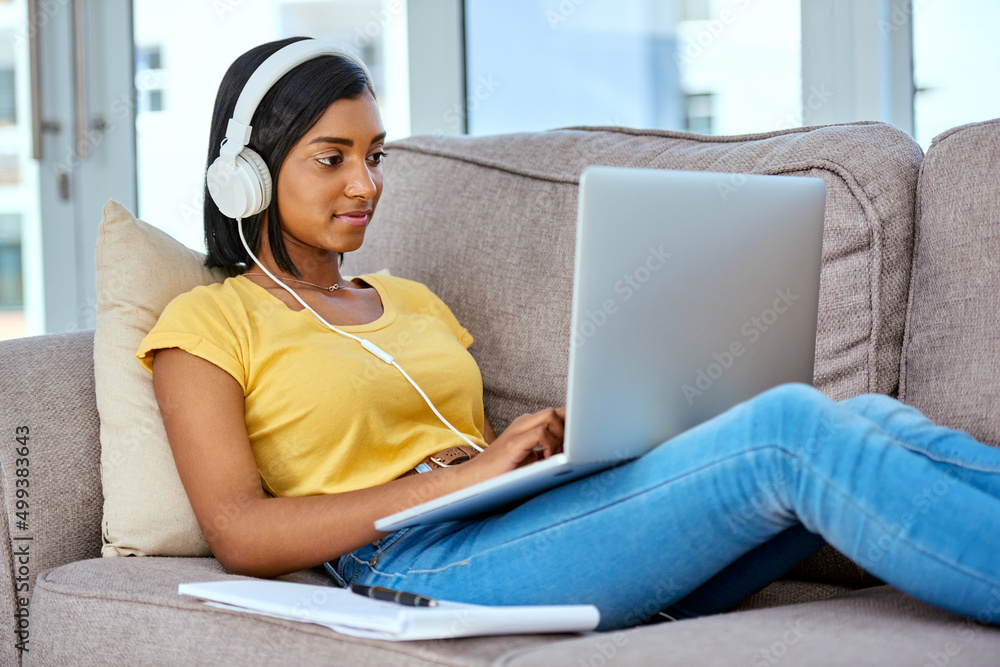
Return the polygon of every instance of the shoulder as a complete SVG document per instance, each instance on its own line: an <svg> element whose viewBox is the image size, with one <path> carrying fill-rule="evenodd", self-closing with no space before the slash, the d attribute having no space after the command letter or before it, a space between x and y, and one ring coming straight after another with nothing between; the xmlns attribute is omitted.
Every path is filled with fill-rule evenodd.
<svg viewBox="0 0 1000 667"><path fill-rule="evenodd" d="M199 286L174 298L161 313L156 323L141 342L135 355L149 372L153 370L153 353L159 349L178 348L209 361L232 375L245 389L247 380L245 371L251 327L250 311L237 281L232 277L223 283Z"/></svg>
<svg viewBox="0 0 1000 667"><path fill-rule="evenodd" d="M176 326L181 324L211 321L224 322L235 328L249 320L249 313L258 307L251 304L255 296L244 283L246 279L228 278L225 282L199 286L177 296L164 308L157 324L169 322Z"/></svg>
<svg viewBox="0 0 1000 667"><path fill-rule="evenodd" d="M236 278L229 278L223 282L197 286L187 292L180 294L170 301L164 311L170 310L178 312L189 312L230 310L234 308L244 307L248 296L246 288L240 284Z"/></svg>

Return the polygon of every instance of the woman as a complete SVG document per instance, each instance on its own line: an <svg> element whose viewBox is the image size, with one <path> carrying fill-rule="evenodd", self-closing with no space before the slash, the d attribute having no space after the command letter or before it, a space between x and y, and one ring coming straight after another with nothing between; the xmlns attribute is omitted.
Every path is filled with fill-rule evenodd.
<svg viewBox="0 0 1000 667"><path fill-rule="evenodd" d="M991 594L1000 590L1000 453L962 433L936 426L914 410L884 396L862 396L837 404L807 386L789 385L766 392L633 461L539 495L514 509L485 518L381 533L372 526L377 519L561 451L564 407L521 416L497 436L484 415L480 371L466 350L473 340L439 299L420 283L373 274L345 282L339 270L343 254L360 248L381 193L384 132L367 72L350 58L324 54L298 65L269 88L253 115L251 144L270 170L274 195L267 209L238 223L224 216L207 193L205 207L208 265L228 268L234 277L175 298L136 353L150 371L177 467L202 530L226 571L265 578L325 563L336 582L381 585L446 599L492 604L593 603L601 609L601 630L633 624L663 608L682 615L720 611L774 579L826 541L887 582L935 605L994 623ZM222 81L212 123L208 163L215 161L238 95L262 61L295 39L260 46L237 59ZM391 352L455 429L446 428L404 378L351 340L328 330L318 317ZM460 438L483 451L462 464L410 474L436 452L452 450ZM294 286L299 301L275 280Z"/></svg>

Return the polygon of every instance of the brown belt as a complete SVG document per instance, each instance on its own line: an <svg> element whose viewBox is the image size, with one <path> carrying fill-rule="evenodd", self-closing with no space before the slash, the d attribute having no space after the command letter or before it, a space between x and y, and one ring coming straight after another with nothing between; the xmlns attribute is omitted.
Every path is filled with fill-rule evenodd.
<svg viewBox="0 0 1000 667"><path fill-rule="evenodd" d="M457 445L440 451L425 458L412 469L399 476L405 477L439 468L444 468L456 466L469 460L479 453L474 449L466 445Z"/></svg>

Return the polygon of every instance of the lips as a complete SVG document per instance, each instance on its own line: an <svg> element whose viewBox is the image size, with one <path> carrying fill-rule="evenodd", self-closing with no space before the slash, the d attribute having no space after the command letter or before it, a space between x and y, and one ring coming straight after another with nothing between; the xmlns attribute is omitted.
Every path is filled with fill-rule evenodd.
<svg viewBox="0 0 1000 667"><path fill-rule="evenodd" d="M368 210L355 210L336 214L335 217L344 222L352 226L363 227L367 225L370 220L372 211Z"/></svg>

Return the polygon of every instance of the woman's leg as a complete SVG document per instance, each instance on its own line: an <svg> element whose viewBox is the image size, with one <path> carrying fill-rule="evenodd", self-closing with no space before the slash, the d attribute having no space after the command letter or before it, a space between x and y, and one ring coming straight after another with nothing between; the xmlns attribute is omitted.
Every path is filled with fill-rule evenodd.
<svg viewBox="0 0 1000 667"><path fill-rule="evenodd" d="M826 544L822 537L809 531L799 523L787 529L768 541L743 555L677 603L664 610L665 614L675 619L688 618L724 612L786 574L793 568Z"/></svg>
<svg viewBox="0 0 1000 667"><path fill-rule="evenodd" d="M959 480L996 497L1000 497L1000 448L985 446L966 433L939 426L914 408L885 395L866 394L842 401L840 405L873 422L883 431L906 448L923 455ZM825 544L825 540L797 525L741 557L698 589L667 611L673 617L688 617L724 611L781 576ZM934 487L925 489L914 501L922 509L935 499ZM833 430L840 424L828 424Z"/></svg>
<svg viewBox="0 0 1000 667"><path fill-rule="evenodd" d="M603 630L628 625L679 601L738 558L800 522L881 578L933 604L996 623L991 594L1000 595L1000 501L955 479L920 454L902 447L873 423L801 384L774 389L684 434L635 461L549 491L508 512L477 521L456 522L404 530L342 559L340 571L347 581L395 587L443 598L490 604L594 603L601 609ZM923 488L936 494L934 503L919 501Z"/></svg>
<svg viewBox="0 0 1000 667"><path fill-rule="evenodd" d="M985 446L966 433L937 425L916 409L888 396L876 394L865 394L841 402L842 406L876 423L885 433L899 441L906 448L922 454L941 468L948 471L958 479L1000 499L1000 448Z"/></svg>

